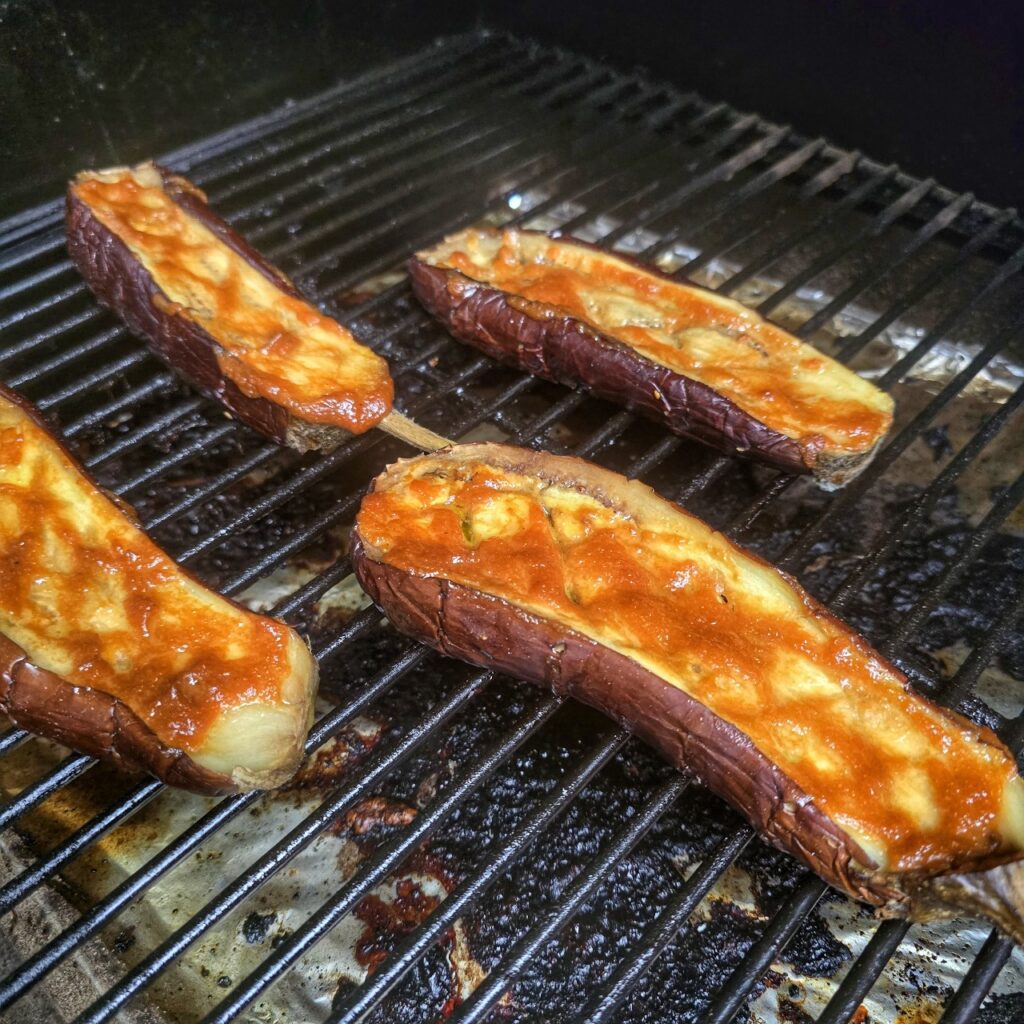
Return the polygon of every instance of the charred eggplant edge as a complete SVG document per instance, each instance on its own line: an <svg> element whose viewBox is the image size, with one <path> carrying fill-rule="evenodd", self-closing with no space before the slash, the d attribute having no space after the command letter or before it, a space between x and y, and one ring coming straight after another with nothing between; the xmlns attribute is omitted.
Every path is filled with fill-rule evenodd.
<svg viewBox="0 0 1024 1024"><path fill-rule="evenodd" d="M930 920L968 915L985 917L1024 945L1024 863L1015 855L986 858L934 876L882 871L851 836L816 806L810 796L754 746L753 740L692 697L625 656L557 622L528 613L505 600L442 578L406 572L373 557L359 534L357 521L351 544L352 567L362 587L400 631L449 656L533 682L597 708L660 751L676 768L686 771L740 811L767 842L801 860L833 887L874 906L880 916ZM523 449L511 457L502 446L483 443L447 449L422 458L448 457L491 465L586 493L614 507L628 507L636 501L665 501L648 488L576 458L561 457L558 462L573 465L571 474L551 467L548 455ZM794 579L748 551L743 555L768 567L799 589L810 611L850 629L804 591ZM375 481L402 469L403 459L384 470ZM985 730L985 741L1003 747L996 735ZM961 716L935 704L941 714L960 720Z"/></svg>
<svg viewBox="0 0 1024 1024"><path fill-rule="evenodd" d="M333 449L353 435L341 427L304 421L268 399L248 396L221 370L216 357L222 348L199 324L180 314L143 265L117 235L105 227L75 191L72 180L66 194L66 224L67 248L73 262L100 303L114 312L170 368L184 377L203 394L219 402L234 416L271 439L300 451ZM155 164L167 193L186 213L203 224L276 287L289 296L302 299L294 284L256 251L207 205L201 192L188 181Z"/></svg>
<svg viewBox="0 0 1024 1024"><path fill-rule="evenodd" d="M406 261L413 291L420 303L456 337L503 363L567 386L581 385L595 395L641 413L666 425L674 433L700 441L725 452L755 459L794 474L811 474L820 485L830 490L844 486L866 468L882 443L884 434L865 453L820 452L809 462L797 442L760 421L714 389L644 356L623 343L558 310L477 281L455 270L428 263L420 252ZM554 241L581 247L621 260L674 284L681 283L648 265L572 237L544 235Z"/></svg>
<svg viewBox="0 0 1024 1024"><path fill-rule="evenodd" d="M303 759L302 743L297 743L293 756L279 766L259 773L240 767L227 774L201 766L186 751L165 744L124 701L103 691L69 683L56 674L33 664L24 649L0 632L0 710L18 727L61 743L87 755L113 763L122 770L147 772L172 786L207 795L235 793L246 790L275 788L290 779ZM104 492L28 401L0 383L0 397L18 406L53 439L73 466L114 504L116 510L138 524L132 508L124 500ZM297 706L296 721L303 715L302 737L309 727L319 668L305 644L294 634L309 658L310 677L307 686L308 703L304 712ZM248 615L258 615L226 597L221 598ZM194 579L186 569L178 565L179 572Z"/></svg>

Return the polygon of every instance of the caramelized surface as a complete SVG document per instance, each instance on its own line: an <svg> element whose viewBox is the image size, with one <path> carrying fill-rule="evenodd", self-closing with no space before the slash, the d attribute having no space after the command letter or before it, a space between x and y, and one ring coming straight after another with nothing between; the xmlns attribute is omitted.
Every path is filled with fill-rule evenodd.
<svg viewBox="0 0 1024 1024"><path fill-rule="evenodd" d="M310 657L296 635L282 623L240 609L193 581L82 474L54 439L18 406L0 397L0 630L23 649L31 662L72 684L98 689L122 700L166 743L192 753L201 746L214 720L228 709L237 709L234 722L251 721L250 743L271 738L270 715L266 734L258 730L251 715L241 716L247 705L307 700L302 667ZM221 769L222 751L195 758ZM243 745L244 737L231 736L229 745ZM264 754L253 751L251 759L261 763ZM267 759L281 758L282 750L274 750Z"/></svg>
<svg viewBox="0 0 1024 1024"><path fill-rule="evenodd" d="M711 387L752 416L810 451L825 449L857 454L870 449L888 429L892 418L892 400L868 382L737 302L668 280L609 254L535 233L510 230L498 233L470 229L450 238L422 258L531 301L557 308L673 371Z"/></svg>
<svg viewBox="0 0 1024 1024"><path fill-rule="evenodd" d="M978 731L906 691L902 681L856 634L809 606L803 594L772 568L749 557L699 521L657 500L662 512L629 514L575 490L478 463L458 462L458 448L449 459L422 457L387 474L363 503L357 527L371 557L408 572L447 578L569 627L636 660L738 728L886 869L935 869L1000 850L1024 848L1024 785L1005 749L982 741Z"/></svg>
<svg viewBox="0 0 1024 1024"><path fill-rule="evenodd" d="M296 417L311 422L338 426L355 433L369 429L390 412L394 390L386 362L359 342L346 329L305 302L286 294L168 195L156 168L145 166L80 176L72 188L103 225L125 243L179 313L197 323L221 346L218 360L222 373L250 397L265 398L288 409Z"/></svg>

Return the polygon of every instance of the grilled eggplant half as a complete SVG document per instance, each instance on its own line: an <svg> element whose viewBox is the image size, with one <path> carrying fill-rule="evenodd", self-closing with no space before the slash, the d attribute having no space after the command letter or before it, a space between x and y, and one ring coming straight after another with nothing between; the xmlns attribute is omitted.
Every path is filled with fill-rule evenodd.
<svg viewBox="0 0 1024 1024"><path fill-rule="evenodd" d="M66 218L68 251L99 302L113 310L164 361L246 423L275 440L300 450L333 448L353 433L360 433L379 423L391 410L393 386L386 361L358 342L348 330L311 306L284 274L265 260L207 206L205 195L188 181L152 163L80 173L68 187Z"/></svg>
<svg viewBox="0 0 1024 1024"><path fill-rule="evenodd" d="M744 813L767 841L799 858L833 886L890 914L925 919L947 916L986 916L1019 942L1024 940L1024 785L1012 756L995 734L910 692L905 678L791 579L641 484L580 460L491 444L471 444L396 463L379 476L360 507L353 539L355 569L361 584L399 629L452 656L519 676L586 702L625 724Z"/></svg>
<svg viewBox="0 0 1024 1024"><path fill-rule="evenodd" d="M298 766L311 719L317 682L317 664L301 638L281 622L246 610L200 585L154 544L134 522L127 507L101 490L47 429L28 403L0 388L0 711L21 727L128 770L147 771L169 784L207 794L276 787L288 780Z"/></svg>
<svg viewBox="0 0 1024 1024"><path fill-rule="evenodd" d="M507 363L561 383L579 386L659 420L676 433L798 473L811 473L824 488L841 487L865 468L892 423L893 400L870 383L739 303L705 289L683 284L627 259L579 241L522 230L467 229L414 256L408 265L414 291L422 304L458 338Z"/></svg>

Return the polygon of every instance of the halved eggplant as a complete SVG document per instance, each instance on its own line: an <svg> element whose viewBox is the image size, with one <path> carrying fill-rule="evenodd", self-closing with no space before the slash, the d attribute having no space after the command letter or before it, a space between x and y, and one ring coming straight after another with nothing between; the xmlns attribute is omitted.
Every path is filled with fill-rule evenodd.
<svg viewBox="0 0 1024 1024"><path fill-rule="evenodd" d="M995 734L910 692L905 677L786 575L735 545L646 486L577 459L490 444L472 444L396 463L378 477L359 510L353 541L354 568L363 586L399 629L450 655L534 681L593 705L626 725L745 814L767 841L799 858L830 884L890 914L922 919L960 915L988 917L1018 941L1024 941L1024 786L1013 757Z"/></svg>
<svg viewBox="0 0 1024 1024"><path fill-rule="evenodd" d="M458 338L507 363L560 383L583 386L596 394L657 419L677 433L797 473L811 473L823 487L841 487L866 467L892 423L893 400L862 378L739 303L705 289L683 284L624 257L570 238L555 238L535 231L470 228L413 257L408 265L414 291L421 303Z"/></svg>
<svg viewBox="0 0 1024 1024"><path fill-rule="evenodd" d="M386 361L358 342L349 331L305 301L288 278L259 255L207 206L205 194L186 180L152 163L77 174L67 193L67 245L71 257L100 302L112 309L160 358L255 429L300 451L333 448L349 436L379 424L392 409L393 385Z"/></svg>
<svg viewBox="0 0 1024 1024"><path fill-rule="evenodd" d="M103 492L56 439L28 403L0 387L0 710L19 726L126 769L146 771L172 785L207 794L276 787L287 781L299 765L312 716L318 675L316 662L302 639L285 624L247 610L203 587L163 552L136 525L127 506Z"/></svg>

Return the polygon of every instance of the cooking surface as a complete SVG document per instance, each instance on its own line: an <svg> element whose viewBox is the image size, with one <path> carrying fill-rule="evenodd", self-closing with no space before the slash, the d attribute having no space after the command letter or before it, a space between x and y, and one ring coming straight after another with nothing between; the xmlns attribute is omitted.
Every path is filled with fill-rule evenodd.
<svg viewBox="0 0 1024 1024"><path fill-rule="evenodd" d="M300 457L266 442L190 392L93 300L64 257L57 205L0 226L2 375L50 414L102 482L134 503L152 536L205 580L308 631L323 668L323 704L310 748L334 737L286 793L209 801L130 779L15 731L0 737L3 841L4 1002L10 1019L108 1019L127 1005L123 1019L300 1020L507 1020L726 1021L735 1009L763 1020L844 1020L863 1002L874 1019L1008 1020L1024 1012L1024 956L981 927L882 924L755 840L733 814L601 718L526 687L425 653L384 626L347 579L346 530L368 479L407 448L374 432L325 457ZM170 158L210 194L211 204L392 364L399 407L448 437L511 440L584 455L638 477L793 573L934 695L996 729L1016 749L1024 732L1024 638L1021 633L1020 327L1024 227L1006 214L761 121L575 57L504 38L459 37ZM446 337L412 301L399 268L406 255L465 225L513 220L599 240L727 291L887 388L897 401L893 434L866 474L838 494L694 445L604 403L500 367Z"/></svg>

